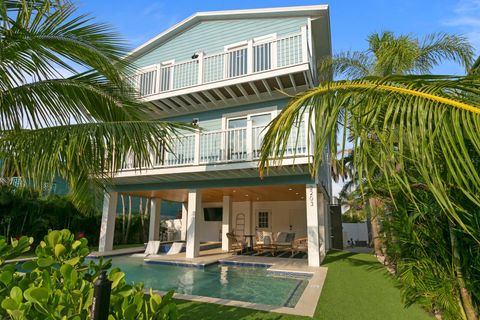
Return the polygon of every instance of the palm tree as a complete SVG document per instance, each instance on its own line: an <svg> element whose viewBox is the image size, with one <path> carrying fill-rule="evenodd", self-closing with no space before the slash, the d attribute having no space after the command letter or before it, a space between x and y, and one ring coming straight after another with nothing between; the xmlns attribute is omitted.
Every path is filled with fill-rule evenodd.
<svg viewBox="0 0 480 320"><path fill-rule="evenodd" d="M121 168L127 152L132 151L137 158L149 160L149 152L169 147L169 137L185 126L153 120L152 106L138 101L137 94L132 88L127 76L134 70L124 58L127 48L123 40L106 25L95 23L87 15L75 15L75 7L69 0L24 0L16 1L0 0L0 130L0 170L5 178L19 174L39 186L50 181L57 175L68 181L73 193L73 199L77 205L87 204L87 196L92 194L92 187L101 187L107 183L112 174Z"/></svg>
<svg viewBox="0 0 480 320"><path fill-rule="evenodd" d="M476 61L474 63L470 71L470 74L480 74L480 57L478 57Z"/></svg>
<svg viewBox="0 0 480 320"><path fill-rule="evenodd" d="M270 124L264 138L260 163L260 174L268 174L269 154L281 159L285 152L288 139L293 127L307 111L316 133L313 143L311 173L315 177L323 159L323 151L327 145L336 146L338 122L344 123L342 139L346 139L347 129L354 144L355 155L354 160L355 170L360 182L365 178L368 184L373 178L368 170L372 164L381 171L389 184L394 184L415 203L411 190L415 179L407 174L413 169L436 200L442 212L456 228L461 229L479 245L480 239L478 232L465 222L469 217L467 209L452 196L452 192L458 192L467 196L470 202L480 208L480 175L478 171L480 160L480 79L476 77L425 76L392 76L384 78L368 78L350 81L327 82L295 97ZM463 277L459 274L458 282L463 309L469 320L478 319L471 297L465 286ZM331 147L331 157L336 155L335 149ZM455 251L454 240L452 236L452 250Z"/></svg>
<svg viewBox="0 0 480 320"><path fill-rule="evenodd" d="M410 35L395 36L392 32L386 31L381 33L372 33L367 40L369 48L365 51L356 51L337 54L331 59L327 59L320 64L320 73L327 73L332 72L335 77L351 79L358 79L371 76L383 77L392 75L411 74L429 74L432 68L445 60L450 60L457 62L468 70L470 68L473 55L473 48L465 37L440 33L427 35L421 40ZM380 198L373 196L367 199L372 217L372 233L375 252L378 256L382 254L382 247L378 230L380 230L378 215L383 204Z"/></svg>
<svg viewBox="0 0 480 320"><path fill-rule="evenodd" d="M461 36L439 33L430 34L421 39L408 35L395 36L392 32L387 31L380 33L373 33L368 38L368 50L348 52L338 54L321 64L321 68L329 68L333 71L335 76L343 77L347 79L357 79L369 76L377 76L382 77L391 75L410 74L429 74L433 68L446 60L457 62L468 70L471 66L474 50L466 38Z"/></svg>

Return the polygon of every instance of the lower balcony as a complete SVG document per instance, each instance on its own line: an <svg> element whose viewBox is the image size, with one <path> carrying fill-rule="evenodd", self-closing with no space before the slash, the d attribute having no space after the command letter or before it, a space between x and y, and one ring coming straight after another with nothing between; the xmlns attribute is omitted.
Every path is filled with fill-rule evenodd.
<svg viewBox="0 0 480 320"><path fill-rule="evenodd" d="M161 173L185 172L185 167L189 167L188 171L195 167L213 169L223 167L227 169L242 168L238 164L250 162L256 165L261 155L261 147L266 130L266 126L248 126L244 128L227 129L215 131L199 131L179 136L173 139L171 146L171 152L164 150L158 153L152 151L150 161L141 161L132 154L126 157L120 176L130 176L134 173L139 175L152 174L152 169L173 169L168 171L162 170ZM302 121L297 125L296 129L292 131L285 150L284 158L292 160L303 158L307 159L310 153L309 144L313 139L306 138L314 132L306 125L306 121ZM291 164L298 163L294 161L286 161Z"/></svg>

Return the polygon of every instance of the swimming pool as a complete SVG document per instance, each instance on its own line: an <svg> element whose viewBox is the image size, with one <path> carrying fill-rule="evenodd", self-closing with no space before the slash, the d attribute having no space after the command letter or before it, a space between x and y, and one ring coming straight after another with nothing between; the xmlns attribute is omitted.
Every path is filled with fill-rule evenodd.
<svg viewBox="0 0 480 320"><path fill-rule="evenodd" d="M270 272L266 268L237 266L216 264L208 266L203 269L199 268L174 266L150 263L145 263L142 258L138 258L126 256L111 257L114 266L121 268L125 272L127 281L138 282L143 282L146 288L151 288L161 291L173 290L177 293L241 301L274 306L294 307L308 283L309 275L288 275Z"/></svg>

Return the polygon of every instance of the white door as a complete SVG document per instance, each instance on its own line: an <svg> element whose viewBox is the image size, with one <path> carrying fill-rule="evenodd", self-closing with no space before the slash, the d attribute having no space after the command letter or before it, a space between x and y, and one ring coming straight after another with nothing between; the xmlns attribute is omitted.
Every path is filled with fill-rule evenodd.
<svg viewBox="0 0 480 320"><path fill-rule="evenodd" d="M306 237L307 235L307 231L306 212L301 210L295 209L291 209L289 212L289 220L290 228L289 226L290 232L295 232L295 238L299 238Z"/></svg>

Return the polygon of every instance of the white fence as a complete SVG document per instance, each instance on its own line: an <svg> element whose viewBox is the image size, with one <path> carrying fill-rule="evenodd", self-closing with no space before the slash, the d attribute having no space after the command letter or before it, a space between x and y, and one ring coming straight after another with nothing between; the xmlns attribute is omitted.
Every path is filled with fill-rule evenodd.
<svg viewBox="0 0 480 320"><path fill-rule="evenodd" d="M148 161L136 158L133 153L129 154L124 161L123 169L128 169L154 167L185 166L193 165L249 161L259 159L261 152L261 148L266 129L264 125L255 127L240 128L203 132L198 132L177 137L171 141L170 152L162 149L158 152L152 152L150 158L150 166ZM284 157L307 156L309 151L307 138L308 130L303 120L291 133L285 151Z"/></svg>

